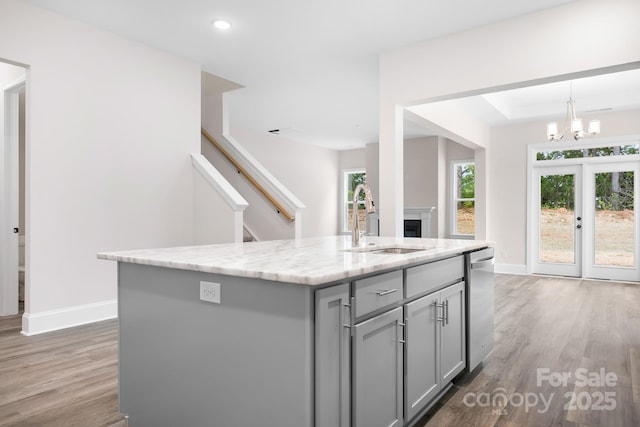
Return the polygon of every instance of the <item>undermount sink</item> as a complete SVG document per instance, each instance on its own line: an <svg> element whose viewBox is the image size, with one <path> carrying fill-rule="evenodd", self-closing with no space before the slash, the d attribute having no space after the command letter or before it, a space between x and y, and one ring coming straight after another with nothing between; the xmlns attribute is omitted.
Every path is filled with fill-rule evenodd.
<svg viewBox="0 0 640 427"><path fill-rule="evenodd" d="M408 248L398 247L389 247L391 248L386 248L374 250L370 251L370 252L375 253L379 253L400 254L405 254L420 251L427 250L425 249Z"/></svg>
<svg viewBox="0 0 640 427"><path fill-rule="evenodd" d="M392 247L383 247L373 246L371 247L357 248L353 248L347 251L351 252L362 253L388 254L405 254L422 251L428 250L434 247L424 247L420 248L396 246Z"/></svg>

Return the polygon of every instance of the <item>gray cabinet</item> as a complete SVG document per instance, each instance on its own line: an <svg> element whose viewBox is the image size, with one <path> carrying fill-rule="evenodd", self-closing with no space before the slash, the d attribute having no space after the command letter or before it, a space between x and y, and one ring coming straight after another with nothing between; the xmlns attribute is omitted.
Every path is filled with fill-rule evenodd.
<svg viewBox="0 0 640 427"><path fill-rule="evenodd" d="M406 412L408 421L418 414L424 407L431 400L437 395L441 388L439 358L440 323L437 318L440 311L437 305L440 301L440 294L437 292L405 305L406 327L406 363L407 367L406 388Z"/></svg>
<svg viewBox="0 0 640 427"><path fill-rule="evenodd" d="M442 288L444 285L456 283L464 278L464 270L465 262L463 256L456 256L450 258L409 268L406 271L406 297L410 298Z"/></svg>
<svg viewBox="0 0 640 427"><path fill-rule="evenodd" d="M403 425L403 350L404 336L402 319L404 314L401 306L359 324L355 326L353 353L353 427L399 427Z"/></svg>
<svg viewBox="0 0 640 427"><path fill-rule="evenodd" d="M315 426L320 427L400 427L414 424L431 403L443 393L455 376L464 370L466 363L464 256L458 256L423 265L394 271L315 291Z"/></svg>
<svg viewBox="0 0 640 427"><path fill-rule="evenodd" d="M350 323L349 284L344 284L317 291L315 303L316 318L315 327L315 351L316 355L315 372L315 426L320 427L350 427Z"/></svg>
<svg viewBox="0 0 640 427"><path fill-rule="evenodd" d="M453 378L465 368L466 353L465 348L465 312L464 307L465 299L464 282L451 286L441 291L441 300L444 307L444 319L442 320L441 335L441 379L443 384L450 382Z"/></svg>
<svg viewBox="0 0 640 427"><path fill-rule="evenodd" d="M406 337L406 362L405 411L407 420L410 420L420 413L426 406L465 367L464 302L464 282L460 282L405 305Z"/></svg>

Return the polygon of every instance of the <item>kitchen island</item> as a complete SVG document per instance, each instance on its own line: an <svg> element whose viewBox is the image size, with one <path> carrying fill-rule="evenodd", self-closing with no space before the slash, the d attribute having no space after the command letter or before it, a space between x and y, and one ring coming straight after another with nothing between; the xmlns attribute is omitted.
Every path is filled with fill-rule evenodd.
<svg viewBox="0 0 640 427"><path fill-rule="evenodd" d="M490 246L489 242L465 240L366 237L356 249L351 247L350 235L331 237L100 253L97 257L118 262L119 357L120 408L132 427L155 426L343 426L410 425L445 392L452 379L466 367L465 344L465 256Z"/></svg>

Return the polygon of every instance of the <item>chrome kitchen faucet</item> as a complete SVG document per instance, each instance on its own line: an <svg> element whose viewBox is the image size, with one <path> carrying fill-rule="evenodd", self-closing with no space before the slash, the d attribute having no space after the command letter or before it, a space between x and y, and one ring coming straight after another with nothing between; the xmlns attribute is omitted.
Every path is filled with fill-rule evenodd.
<svg viewBox="0 0 640 427"><path fill-rule="evenodd" d="M360 184L354 189L353 202L352 231L352 246L356 247L359 245L360 235L360 230L358 218L358 198L360 191L364 191L365 197L365 205L367 214L375 213L375 208L371 192L369 188L366 184Z"/></svg>

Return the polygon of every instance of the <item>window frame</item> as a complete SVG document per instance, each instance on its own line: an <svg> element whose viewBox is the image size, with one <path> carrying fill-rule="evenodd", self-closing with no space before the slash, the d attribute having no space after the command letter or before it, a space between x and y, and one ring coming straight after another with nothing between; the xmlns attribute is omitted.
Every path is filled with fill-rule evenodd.
<svg viewBox="0 0 640 427"><path fill-rule="evenodd" d="M476 197L470 198L458 198L457 193L458 180L457 171L458 167L465 166L474 166L474 195L475 193L475 159L468 159L466 160L455 160L451 161L451 184L450 191L451 197L450 234L450 238L471 239L475 238L475 226L473 234L464 234L459 232L457 228L458 222L458 211L457 206L459 202L465 202L470 201L474 203L474 209L475 207Z"/></svg>
<svg viewBox="0 0 640 427"><path fill-rule="evenodd" d="M351 232L349 225L349 219L348 217L349 207L353 202L349 196L348 198L349 190L349 175L360 173L366 174L366 168L361 167L359 168L351 168L342 170L341 201L340 200L341 212L341 223L340 225L342 234ZM365 206L365 200L360 201L359 199L358 204L360 206ZM366 176L365 181L366 183Z"/></svg>

